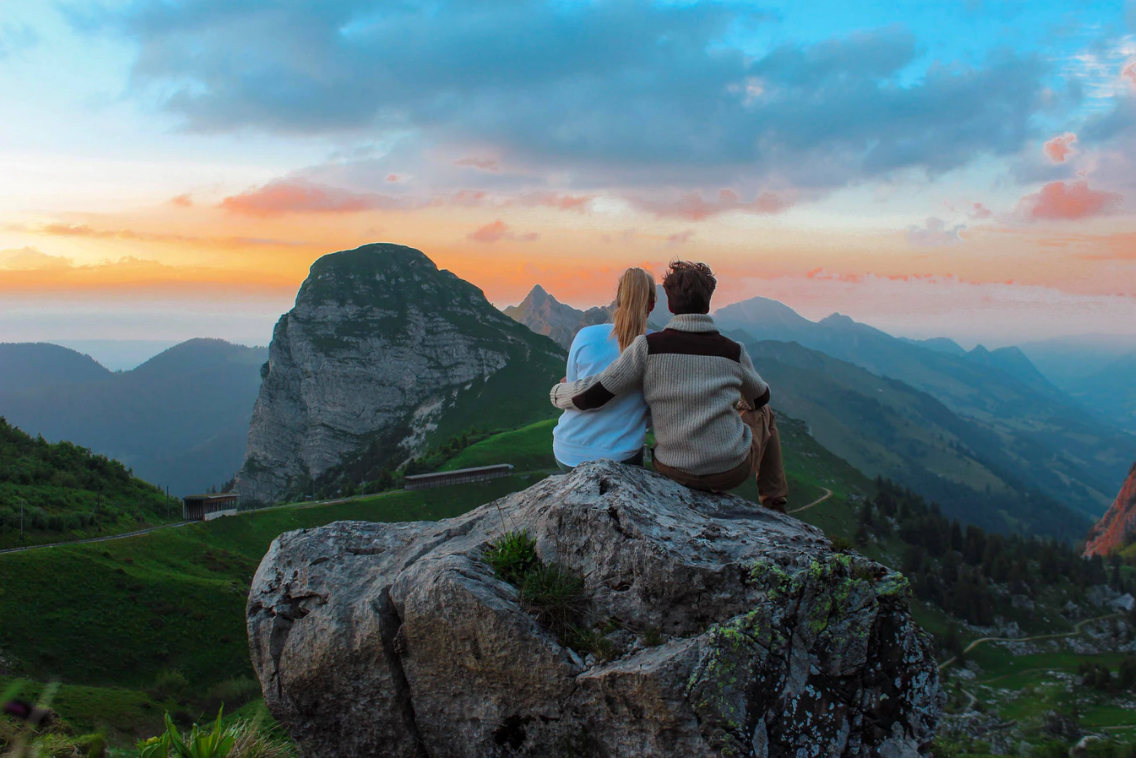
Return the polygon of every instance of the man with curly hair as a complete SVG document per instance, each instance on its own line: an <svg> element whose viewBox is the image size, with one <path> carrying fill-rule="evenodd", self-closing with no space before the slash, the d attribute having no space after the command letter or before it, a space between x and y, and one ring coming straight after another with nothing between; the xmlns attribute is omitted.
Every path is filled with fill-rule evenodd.
<svg viewBox="0 0 1136 759"><path fill-rule="evenodd" d="M598 408L625 392L641 390L651 411L656 439L654 469L689 488L722 493L742 485L751 476L755 477L763 506L784 513L788 491L775 417L769 407L770 388L756 371L744 347L720 334L708 313L717 278L705 263L672 261L663 283L673 318L662 331L638 337L609 368L597 376L554 386L550 394L553 405L563 409L589 410Z"/></svg>

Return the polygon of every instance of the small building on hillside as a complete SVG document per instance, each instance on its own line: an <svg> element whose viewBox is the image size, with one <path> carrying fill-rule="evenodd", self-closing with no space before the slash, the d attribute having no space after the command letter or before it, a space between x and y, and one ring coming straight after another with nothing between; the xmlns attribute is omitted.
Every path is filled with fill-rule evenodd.
<svg viewBox="0 0 1136 759"><path fill-rule="evenodd" d="M404 480L404 488L408 490L424 489L466 483L481 482L512 474L514 467L510 464L495 465L426 474L406 476Z"/></svg>
<svg viewBox="0 0 1136 759"><path fill-rule="evenodd" d="M220 493L216 494L192 495L183 498L183 518L187 520L208 520L218 516L222 516L236 513L239 505L239 495L235 493Z"/></svg>

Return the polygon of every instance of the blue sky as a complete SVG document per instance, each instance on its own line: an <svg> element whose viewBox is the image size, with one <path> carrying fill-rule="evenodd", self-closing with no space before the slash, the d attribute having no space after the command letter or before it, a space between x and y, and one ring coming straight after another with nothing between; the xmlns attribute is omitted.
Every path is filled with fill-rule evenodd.
<svg viewBox="0 0 1136 759"><path fill-rule="evenodd" d="M704 2L497 0L266 2L208 0L50 3L9 0L0 7L0 257L0 339L56 335L60 320L35 316L61 306L91 311L89 340L113 337L144 312L147 339L183 336L185 301L206 288L220 308L238 313L242 340L265 331L318 255L381 237L417 246L479 285L498 303L516 302L535 281L578 306L608 300L612 270L631 263L658 266L676 255L704 258L730 276L724 299L770 294L815 317L837 309L883 327L1001 342L1075 331L1127 331L1136 319L1136 67L1136 2ZM226 329L203 318L201 329Z"/></svg>

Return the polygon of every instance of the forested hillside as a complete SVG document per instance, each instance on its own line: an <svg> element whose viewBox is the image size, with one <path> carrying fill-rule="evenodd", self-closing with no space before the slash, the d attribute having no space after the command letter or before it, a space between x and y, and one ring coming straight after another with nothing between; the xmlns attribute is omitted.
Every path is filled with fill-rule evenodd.
<svg viewBox="0 0 1136 759"><path fill-rule="evenodd" d="M164 493L156 487L137 478L122 463L68 442L51 443L40 437L32 437L0 418L0 548L30 543L44 543L109 532L121 532L180 517L180 505L167 503ZM23 510L23 541L21 537L21 505Z"/></svg>

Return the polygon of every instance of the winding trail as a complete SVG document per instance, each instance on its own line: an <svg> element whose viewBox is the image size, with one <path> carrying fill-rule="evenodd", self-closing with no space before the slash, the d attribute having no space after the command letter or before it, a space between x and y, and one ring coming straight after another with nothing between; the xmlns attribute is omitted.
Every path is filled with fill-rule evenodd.
<svg viewBox="0 0 1136 759"><path fill-rule="evenodd" d="M110 541L138 536L164 529L182 527L196 522L186 521L155 526L132 532L76 540L3 549L0 549L0 555L38 549L52 548L77 545Z"/></svg>
<svg viewBox="0 0 1136 759"><path fill-rule="evenodd" d="M787 512L789 514L796 514L811 508L827 500L833 496L833 491L824 487L820 488L825 491L825 495L818 499L806 505Z"/></svg>
<svg viewBox="0 0 1136 759"><path fill-rule="evenodd" d="M988 642L1026 642L1036 640L1074 637L1083 633L1083 626L1090 623L1120 616L1119 614L1113 613L1080 621L1075 624L1073 631L1068 632L1037 635L1018 638L994 637L985 637L974 640L963 650L964 654L968 653L980 644ZM938 665L938 669L942 670L954 663L958 657L954 656Z"/></svg>

